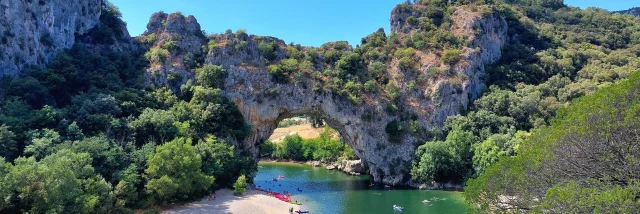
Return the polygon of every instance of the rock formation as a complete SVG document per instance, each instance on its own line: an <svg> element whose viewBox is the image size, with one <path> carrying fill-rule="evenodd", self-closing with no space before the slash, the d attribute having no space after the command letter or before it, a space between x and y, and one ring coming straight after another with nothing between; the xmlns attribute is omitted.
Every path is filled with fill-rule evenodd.
<svg viewBox="0 0 640 214"><path fill-rule="evenodd" d="M633 8L632 8L628 10L620 11L615 12L617 13L628 14L633 15L639 18L640 18L640 7L635 7Z"/></svg>
<svg viewBox="0 0 640 214"><path fill-rule="evenodd" d="M353 175L358 175L367 173L366 169L364 165L361 160L343 160L338 166L337 168L342 171Z"/></svg>
<svg viewBox="0 0 640 214"><path fill-rule="evenodd" d="M102 0L2 0L0 4L0 76L17 75L25 66L32 65L43 66L62 49L69 48L74 44L77 35L83 35L99 23L99 18L101 14Z"/></svg>
<svg viewBox="0 0 640 214"><path fill-rule="evenodd" d="M425 129L440 128L447 116L456 115L462 109L466 108L472 99L478 96L484 86L480 78L484 73L484 65L498 60L501 56L501 47L506 41L507 25L505 20L493 14L484 16L459 7L453 18L454 33L460 35L468 35L467 40L470 46L462 50L462 60L449 69L450 74L427 82L424 91L413 91L409 89L409 82L417 75L407 73L398 68L396 59L387 67L389 78L396 82L403 93L398 105L404 110L400 113L390 113L384 109L392 102L381 94L363 94L363 103L355 104L332 92L318 92L312 88L316 81L307 76L300 77L296 81L285 84L276 82L261 63L263 59L252 44L255 38L242 35L238 41L248 41L241 50L227 56L217 51L210 50L205 62L213 64L221 64L230 72L224 84L223 93L235 102L248 123L252 125L252 135L243 143L243 147L249 150L258 157L258 146L271 135L280 120L300 114L319 115L333 128L340 132L344 142L353 148L357 155L368 168L375 181L395 185L408 183L409 178L408 173L410 169L418 139L414 135L404 134L400 140L391 140L384 128L394 121L404 121L403 118L411 117ZM428 73L430 68L441 66L437 55L431 52L420 52L418 73ZM392 24L392 29L401 29L401 21ZM485 30L480 33L475 33L478 26ZM229 33L223 36L228 37L234 36ZM239 62L238 55L244 60ZM234 46L226 45L223 49Z"/></svg>
<svg viewBox="0 0 640 214"><path fill-rule="evenodd" d="M203 52L202 46L206 44L206 39L201 29L200 25L193 16L185 16L180 13L167 14L163 12L159 12L152 15L148 24L147 29L143 35L138 38L154 50L153 54L159 55L160 59L150 59L151 64L147 71L147 83L153 83L159 85L174 85L178 86L192 78L196 67L202 62ZM167 50L167 53L156 52L160 50Z"/></svg>

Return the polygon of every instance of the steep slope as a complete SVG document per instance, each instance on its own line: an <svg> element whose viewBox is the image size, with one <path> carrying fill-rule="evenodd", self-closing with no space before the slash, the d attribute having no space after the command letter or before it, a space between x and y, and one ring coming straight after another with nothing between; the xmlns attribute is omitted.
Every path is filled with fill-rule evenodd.
<svg viewBox="0 0 640 214"><path fill-rule="evenodd" d="M27 0L9 0L0 2L0 77L7 75L15 76L24 68L29 65L43 66L61 50L72 47L77 35L83 35L99 23L99 18L101 14L102 0L53 0L47 1L41 0L37 1Z"/></svg>

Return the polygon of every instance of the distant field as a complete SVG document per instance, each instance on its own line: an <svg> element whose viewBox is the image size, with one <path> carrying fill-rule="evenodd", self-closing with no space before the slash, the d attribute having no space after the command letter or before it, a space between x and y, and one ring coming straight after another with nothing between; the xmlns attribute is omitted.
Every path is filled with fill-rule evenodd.
<svg viewBox="0 0 640 214"><path fill-rule="evenodd" d="M319 137L322 132L323 132L324 128L313 128L311 124L309 123L303 123L305 124L296 125L283 128L277 128L270 137L269 140L273 142L278 142L282 141L287 135L299 134L303 139L310 139Z"/></svg>

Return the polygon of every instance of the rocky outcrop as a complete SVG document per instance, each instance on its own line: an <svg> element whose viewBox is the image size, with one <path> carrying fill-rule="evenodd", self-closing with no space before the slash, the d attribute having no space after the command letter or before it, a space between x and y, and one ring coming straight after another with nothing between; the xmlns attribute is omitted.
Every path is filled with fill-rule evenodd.
<svg viewBox="0 0 640 214"><path fill-rule="evenodd" d="M640 18L640 7L635 7L628 10L620 11L618 11L614 13L628 14L633 15L639 18Z"/></svg>
<svg viewBox="0 0 640 214"><path fill-rule="evenodd" d="M354 175L366 174L368 172L365 167L361 160L343 160L343 161L339 163L337 168L342 171Z"/></svg>
<svg viewBox="0 0 640 214"><path fill-rule="evenodd" d="M482 15L460 6L454 16L453 30L456 35L465 35L470 46L462 50L462 59L455 65L443 65L437 53L428 51L418 51L418 70L413 73L406 72L398 67L398 59L393 59L387 66L388 78L398 84L401 96L395 104L403 111L395 112L387 110L392 101L380 94L361 94L363 103L355 104L333 92L313 90L315 83L325 84L312 78L308 74L297 77L289 83L277 83L262 63L264 59L251 41L259 38L235 35L231 40L218 41L217 51L209 51L205 61L209 63L222 65L228 70L228 76L225 81L223 92L227 97L234 101L252 128L252 135L242 142L242 147L250 151L258 158L258 146L272 134L280 120L301 114L319 115L333 128L340 133L344 142L353 148L355 153L362 161L362 166L368 168L375 181L393 185L400 185L409 183L409 171L419 137L405 132L398 138L391 138L384 128L395 122L407 124L410 120L426 130L440 128L447 116L456 115L481 93L483 86L480 77L484 75L484 65L495 61L501 57L500 49L506 41L507 24L503 18L493 14ZM447 74L423 83L424 91L411 90L410 83L418 75L427 75L431 68L447 68ZM392 29L406 29L404 27L395 26L392 18ZM482 27L483 31L477 31L476 26ZM399 14L391 17L406 17ZM241 56L242 60L238 60L235 56ZM276 53L278 58L283 53ZM220 54L228 51L231 54Z"/></svg>
<svg viewBox="0 0 640 214"><path fill-rule="evenodd" d="M147 31L137 39L148 45L146 46L152 50L147 53L147 58L150 58L151 64L147 70L147 83L153 83L159 85L179 86L194 77L195 68L202 64L204 55L204 48L206 48L206 38L201 29L200 25L193 16L185 16L180 13L167 14L163 12L159 12L152 15L147 26ZM151 59L149 54L158 56Z"/></svg>
<svg viewBox="0 0 640 214"><path fill-rule="evenodd" d="M3 0L0 3L0 76L17 75L26 66L30 65L43 66L61 50L72 47L77 35L83 35L98 24L103 0Z"/></svg>

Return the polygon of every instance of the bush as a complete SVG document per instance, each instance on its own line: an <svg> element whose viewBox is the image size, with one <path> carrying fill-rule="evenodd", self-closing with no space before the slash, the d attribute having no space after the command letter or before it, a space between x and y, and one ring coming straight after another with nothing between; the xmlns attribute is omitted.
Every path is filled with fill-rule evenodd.
<svg viewBox="0 0 640 214"><path fill-rule="evenodd" d="M372 93L378 92L379 88L376 82L372 80L367 81L364 85L364 89L369 92L374 92Z"/></svg>
<svg viewBox="0 0 640 214"><path fill-rule="evenodd" d="M389 142L390 141L397 141L395 142L402 140L402 138L406 130L406 129L403 123L397 120L393 120L387 124L385 130L388 135Z"/></svg>
<svg viewBox="0 0 640 214"><path fill-rule="evenodd" d="M178 46L173 42L175 41L169 40L167 41L163 44L162 48L167 50L171 52L172 51L174 51L178 49Z"/></svg>
<svg viewBox="0 0 640 214"><path fill-rule="evenodd" d="M219 88L223 86L225 79L227 75L227 71L222 67L223 66L206 64L201 68L196 69L196 76L197 82L206 87L213 88Z"/></svg>
<svg viewBox="0 0 640 214"><path fill-rule="evenodd" d="M271 75L275 78L276 82L282 83L286 83L289 79L289 75L293 74L298 72L298 63L296 59L284 59L280 64L276 65L271 65L268 67L268 71L270 75Z"/></svg>
<svg viewBox="0 0 640 214"><path fill-rule="evenodd" d="M210 40L208 42L207 46L210 51L215 50L218 46L218 45L214 38L210 38Z"/></svg>
<svg viewBox="0 0 640 214"><path fill-rule="evenodd" d="M270 61L273 61L275 58L276 57L275 52L276 44L273 42L264 42L264 41L259 43L258 48L265 58L266 59Z"/></svg>
<svg viewBox="0 0 640 214"><path fill-rule="evenodd" d="M241 175L234 184L233 186L234 188L234 195L238 196L243 194L247 191L246 190L247 183L245 175Z"/></svg>
<svg viewBox="0 0 640 214"><path fill-rule="evenodd" d="M144 54L145 58L151 62L152 63L164 63L166 59L167 59L169 55L169 51L168 51L165 49L155 47L153 48L152 48Z"/></svg>
<svg viewBox="0 0 640 214"><path fill-rule="evenodd" d="M442 57L441 59L443 63L448 64L454 64L458 62L461 58L461 51L456 49L447 49L443 51Z"/></svg>

